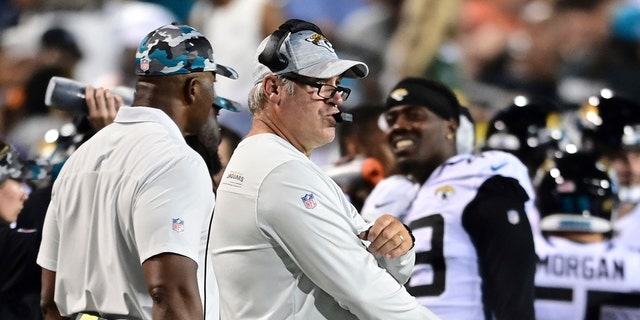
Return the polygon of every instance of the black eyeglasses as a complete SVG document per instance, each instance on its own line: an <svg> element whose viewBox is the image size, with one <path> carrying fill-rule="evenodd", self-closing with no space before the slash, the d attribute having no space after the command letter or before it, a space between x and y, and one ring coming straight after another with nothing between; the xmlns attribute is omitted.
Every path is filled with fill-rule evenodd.
<svg viewBox="0 0 640 320"><path fill-rule="evenodd" d="M294 82L303 84L311 86L317 88L317 92L318 96L326 99L330 99L334 97L337 91L339 93L343 101L346 101L350 94L351 89L345 87L316 82L311 80L300 77L288 76L283 77Z"/></svg>

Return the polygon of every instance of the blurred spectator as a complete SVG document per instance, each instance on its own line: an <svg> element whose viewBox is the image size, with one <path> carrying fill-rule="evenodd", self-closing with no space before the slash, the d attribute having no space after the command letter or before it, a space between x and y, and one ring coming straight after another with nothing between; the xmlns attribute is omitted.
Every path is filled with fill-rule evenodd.
<svg viewBox="0 0 640 320"><path fill-rule="evenodd" d="M463 2L459 23L459 33L455 39L460 51L458 74L461 89L468 97L468 106L473 115L480 133L477 142L481 144L484 140L485 127L498 110L511 103L514 97L521 94L544 96L553 100L555 96L556 86L555 82L557 70L555 36L551 27L550 17L552 13L551 0L542 0L530 1L475 0Z"/></svg>
<svg viewBox="0 0 640 320"><path fill-rule="evenodd" d="M378 123L380 117L384 111L383 105L374 104L363 104L347 110L353 117L353 123L345 123L337 127L337 135L339 142L341 158L337 162L337 164L342 164L352 160L359 156L369 157L377 159L382 165L384 176L392 174L395 167L395 160L389 146L386 142L386 137L383 131L379 128Z"/></svg>
<svg viewBox="0 0 640 320"><path fill-rule="evenodd" d="M97 77L92 83L109 88L117 86L124 86L133 88L135 84L135 69L134 64L136 51L140 43L149 30L152 30L160 26L179 20L169 9L159 4L142 1L112 1L105 6L104 11L113 30L118 36L112 45L116 46L115 55L117 59L117 67L113 72Z"/></svg>
<svg viewBox="0 0 640 320"><path fill-rule="evenodd" d="M38 60L39 64L46 66L56 66L62 69L62 76L67 77L72 77L74 74L75 68L78 62L83 59L83 53L78 44L76 39L70 32L63 28L55 26L44 32L40 41L41 45Z"/></svg>
<svg viewBox="0 0 640 320"><path fill-rule="evenodd" d="M83 54L74 37L69 31L58 27L52 27L43 33L40 40L40 48L37 54L36 66L34 71L26 81L22 90L24 94L24 99L18 108L5 113L7 123L6 128L8 141L14 145L25 157L31 159L37 157L40 151L39 143L43 141L46 131L53 129L58 129L63 125L71 121L71 115L58 110L52 110L45 105L45 95L50 79L55 76L66 77L72 77L79 61L83 58Z"/></svg>
<svg viewBox="0 0 640 320"><path fill-rule="evenodd" d="M22 14L37 6L41 1L39 0L0 0L0 33L4 31L7 28L14 26L19 23L20 18Z"/></svg>
<svg viewBox="0 0 640 320"><path fill-rule="evenodd" d="M363 102L373 102L377 103L382 100L383 95L379 82L380 74L384 67L384 53L399 23L401 8L404 0L371 0L365 5L346 15L344 21L336 27L338 29L336 41L345 50L345 54L365 62L370 68L370 75L361 81L360 85Z"/></svg>
<svg viewBox="0 0 640 320"><path fill-rule="evenodd" d="M41 233L31 230L18 230L10 228L10 224L15 223L28 197L28 193L24 183L23 166L16 150L5 142L0 141L0 258L1 262L0 267L0 315L3 320L36 320L42 318L39 307L40 289L40 269L35 262Z"/></svg>
<svg viewBox="0 0 640 320"><path fill-rule="evenodd" d="M505 67L499 70L501 74L492 77L503 79L498 85L511 90L515 90L520 94L531 96L540 96L559 102L557 91L557 76L560 65L560 58L557 48L557 41L553 18L553 0L533 0L524 5L519 15L521 22L521 28L510 34L508 40ZM559 104L559 108L563 108L563 104Z"/></svg>
<svg viewBox="0 0 640 320"><path fill-rule="evenodd" d="M385 50L384 67L379 80L383 92L389 92L392 85L404 77L415 76L425 76L436 79L454 88L458 88L458 70L459 50L458 45L454 43L454 38L457 33L457 24L461 0L442 1L432 0L403 0L399 23Z"/></svg>
<svg viewBox="0 0 640 320"><path fill-rule="evenodd" d="M378 126L378 121L384 110L381 105L375 105L363 104L349 110L353 117L353 123L345 123L336 127L336 135L339 145L341 158L333 164L324 168L325 172L340 186L356 209L360 211L366 198L378 182L388 175L392 174L395 167L395 160L388 144L384 133Z"/></svg>
<svg viewBox="0 0 640 320"><path fill-rule="evenodd" d="M45 95L50 79L55 76L62 76L63 73L61 69L54 67L43 67L35 72L27 82L24 89L26 99L18 114L15 114L13 125L8 127L7 140L14 144L24 157L31 159L38 157L41 153L41 144L45 138L45 134L50 130L59 130L63 125L72 121L72 116L64 111L52 109L45 105Z"/></svg>
<svg viewBox="0 0 640 320"><path fill-rule="evenodd" d="M334 39L338 35L335 28L345 21L350 14L366 5L372 0L352 0L330 1L287 0L281 0L282 5L282 9L287 17L291 17L312 22L318 25L323 31L328 39Z"/></svg>
<svg viewBox="0 0 640 320"><path fill-rule="evenodd" d="M637 237L640 232L640 172L640 103L635 100L621 94L616 94L609 90L602 90L600 95L591 97L582 109L585 127L584 132L585 146L601 152L606 162L610 166L612 179L619 201L616 208L614 218L614 239L627 246L640 249L640 242Z"/></svg>
<svg viewBox="0 0 640 320"><path fill-rule="evenodd" d="M248 133L251 123L251 116L247 109L248 94L253 85L252 80L253 65L255 50L263 39L277 29L285 21L285 14L274 0L198 0L194 5L189 18L189 23L203 32L216 48L215 57L237 67L239 78L233 82L226 79L217 79L216 88L217 93L242 104L245 108L239 112L219 114L219 122L231 128L243 136Z"/></svg>
<svg viewBox="0 0 640 320"><path fill-rule="evenodd" d="M577 107L590 96L597 93L600 88L607 87L640 100L640 92L635 84L640 82L640 58L637 53L637 44L621 41L613 36L614 27L613 18L617 0L556 0L555 5L554 28L557 39L558 48L562 64L559 69L558 76L558 93L563 102Z"/></svg>
<svg viewBox="0 0 640 320"><path fill-rule="evenodd" d="M187 22L191 11L194 4L197 0L182 0L178 1L174 0L136 0L142 2L160 5L170 11L173 16L177 17L175 21L183 24Z"/></svg>
<svg viewBox="0 0 640 320"><path fill-rule="evenodd" d="M505 57L510 36L514 34L522 28L522 23L519 13L526 0L467 0L462 2L460 21L460 32L458 40L461 49L462 57L460 65L462 73L467 77L483 82L502 84L499 79L493 79L497 75L502 74L501 70L504 66Z"/></svg>

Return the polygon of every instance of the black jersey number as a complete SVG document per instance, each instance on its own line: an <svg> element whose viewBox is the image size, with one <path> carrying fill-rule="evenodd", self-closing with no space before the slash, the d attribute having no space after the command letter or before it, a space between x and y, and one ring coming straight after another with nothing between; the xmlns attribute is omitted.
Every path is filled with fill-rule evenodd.
<svg viewBox="0 0 640 320"><path fill-rule="evenodd" d="M604 306L608 306L614 309L617 307L626 308L634 308L634 318L640 315L639 303L640 299L640 293L623 293L591 290L587 290L587 294L585 316L585 320L600 320ZM536 286L535 291L536 299L571 302L573 299L573 289L567 288L562 288L540 287Z"/></svg>
<svg viewBox="0 0 640 320"><path fill-rule="evenodd" d="M446 283L445 284L446 266L443 249L444 241L444 218L439 214L435 214L410 222L409 227L414 231L421 228L432 228L431 247L431 251L416 252L416 265L431 265L433 272L433 280L431 284L413 286L409 286L410 280L407 284L407 289L409 293L416 297L433 296L438 296L444 292Z"/></svg>

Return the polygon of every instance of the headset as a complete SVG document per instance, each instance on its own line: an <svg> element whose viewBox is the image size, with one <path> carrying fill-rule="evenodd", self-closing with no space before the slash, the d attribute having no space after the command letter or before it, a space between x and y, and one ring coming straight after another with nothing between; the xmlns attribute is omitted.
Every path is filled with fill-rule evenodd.
<svg viewBox="0 0 640 320"><path fill-rule="evenodd" d="M288 58L280 53L280 48L289 34L305 30L313 31L319 34L323 35L319 27L312 23L298 19L290 19L284 23L275 31L271 34L265 47L258 57L258 61L268 67L271 71L276 72L283 70L288 66L289 62Z"/></svg>
<svg viewBox="0 0 640 320"><path fill-rule="evenodd" d="M318 26L312 23L298 19L290 19L284 23L275 31L271 34L265 47L258 57L258 61L269 68L273 72L277 72L286 69L290 60L279 52L284 42L289 34L305 30L313 31L324 36L322 32ZM350 123L354 120L351 114L340 111L332 116L338 122L346 122Z"/></svg>

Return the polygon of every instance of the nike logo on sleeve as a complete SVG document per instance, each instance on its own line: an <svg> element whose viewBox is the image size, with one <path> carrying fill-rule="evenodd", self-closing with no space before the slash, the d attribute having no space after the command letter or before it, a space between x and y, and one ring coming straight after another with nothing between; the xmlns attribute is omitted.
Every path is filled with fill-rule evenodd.
<svg viewBox="0 0 640 320"><path fill-rule="evenodd" d="M490 168L492 171L496 171L502 168L508 164L508 162L505 162L501 163L497 165L491 165Z"/></svg>
<svg viewBox="0 0 640 320"><path fill-rule="evenodd" d="M374 208L378 209L386 206L391 204L395 202L394 200L389 200L391 201L381 202L383 203L378 203L374 204Z"/></svg>

